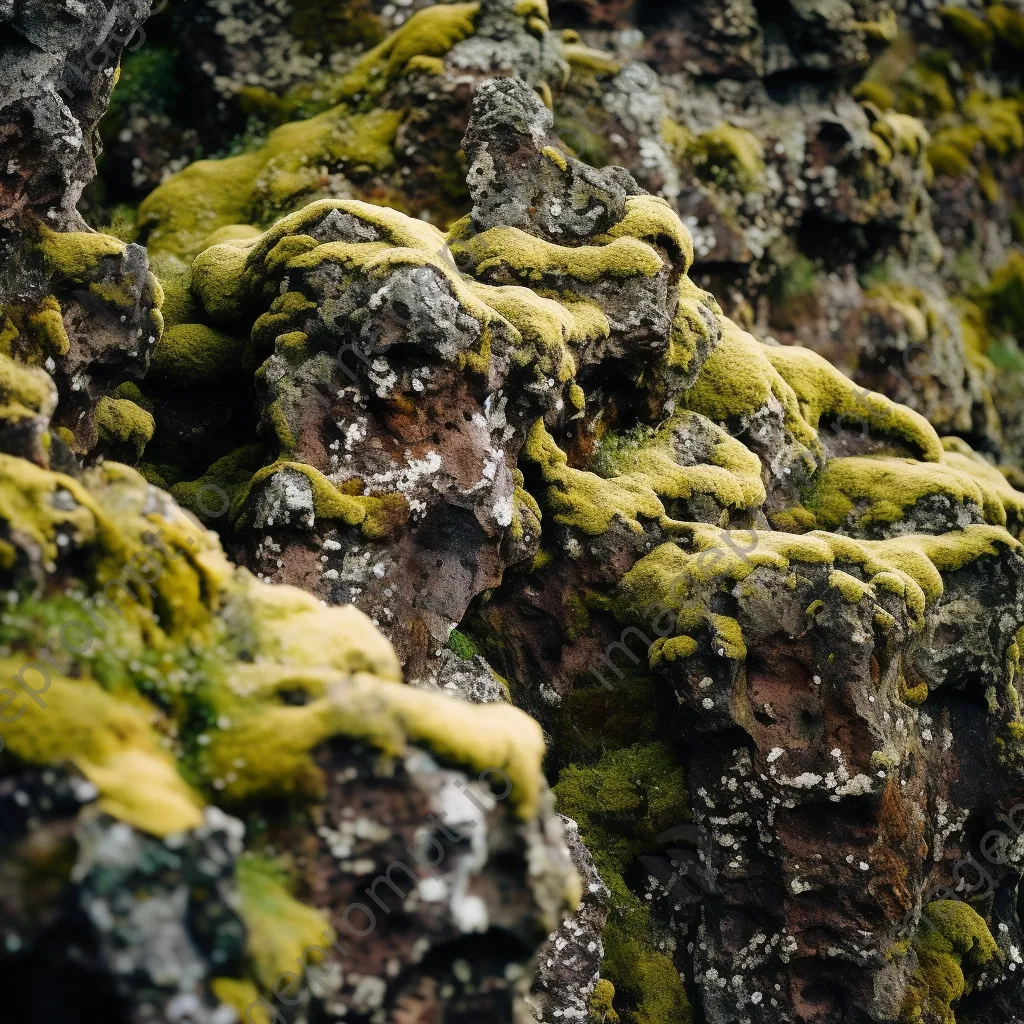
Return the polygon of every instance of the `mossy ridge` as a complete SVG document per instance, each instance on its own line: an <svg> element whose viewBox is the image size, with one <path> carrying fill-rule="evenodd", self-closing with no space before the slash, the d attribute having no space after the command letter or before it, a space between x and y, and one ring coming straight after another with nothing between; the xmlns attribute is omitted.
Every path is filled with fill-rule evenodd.
<svg viewBox="0 0 1024 1024"><path fill-rule="evenodd" d="M911 944L917 959L917 967L909 985L900 1018L906 1024L956 1024L955 1007L961 998L972 990L979 975L989 965L999 961L1000 953L986 922L973 908L958 899L932 902L924 909L921 925Z"/></svg>
<svg viewBox="0 0 1024 1024"><path fill-rule="evenodd" d="M512 227L494 227L461 241L453 251L458 262L460 252L465 251L472 260L475 275L485 277L498 269L506 271L516 279L542 285L551 278L570 278L592 284L607 278L652 277L664 270L665 263L651 246L638 239L619 234L604 245L560 246Z"/></svg>
<svg viewBox="0 0 1024 1024"><path fill-rule="evenodd" d="M984 556L998 556L1001 549L1020 550L1022 545L1001 527L975 524L943 535L912 535L875 541L863 541L818 531L800 535L757 530L728 531L704 524L686 524L682 533L688 534L688 550L683 550L678 543L666 542L638 561L620 582L614 603L617 616L626 623L649 623L653 609L667 609L676 614L676 637L656 641L651 650L652 665L663 659L689 655L698 648L690 633L709 628L724 650L743 656L737 637L722 629L724 623L713 620L707 604L712 592L721 587L729 588L763 567L786 573L794 562L840 569L876 590L891 593L905 606L910 629L918 630L923 627L925 611L944 593L942 573L958 570ZM829 582L839 584L845 598L850 592L843 578L837 577ZM683 640L683 647L672 641Z"/></svg>
<svg viewBox="0 0 1024 1024"><path fill-rule="evenodd" d="M384 93L406 74L437 74L448 51L475 33L479 3L437 4L413 13L402 26L359 59L346 74L321 74L314 83L298 85L281 98L257 87L242 90L243 105L276 121L302 116L303 120L287 120L272 131L263 144L251 151L220 160L199 160L156 188L140 205L137 224L151 251L194 257L215 229L240 222L264 225L326 187L321 170L326 167L358 167L384 174L394 168L394 138L408 111L408 102L393 109L381 101ZM535 36L547 33L550 23L544 0L519 4L513 12Z"/></svg>
<svg viewBox="0 0 1024 1024"><path fill-rule="evenodd" d="M721 340L705 361L691 390L680 396L683 404L717 422L743 422L775 401L781 407L786 427L794 441L815 453L820 448L817 433L822 417L833 417L836 423L861 424L877 436L890 438L909 448L926 461L940 461L943 448L932 426L917 413L881 395L860 388L818 354L796 346L766 346L723 317Z"/></svg>
<svg viewBox="0 0 1024 1024"><path fill-rule="evenodd" d="M336 671L311 667L288 670L279 666L237 665L227 685L210 696L217 718L229 719L231 728L211 731L198 759L202 778L219 781L220 798L231 805L269 797L317 798L323 792L323 779L311 756L315 748L334 736L344 736L370 744L389 756L400 757L411 742L423 745L439 758L480 772L490 767L506 772L513 784L510 800L524 820L533 817L538 809L543 778L540 768L544 745L540 727L524 713L504 703L481 705L457 703L435 694L357 671L341 678ZM282 705L280 693L303 693L309 702L300 706ZM246 758L254 750L261 751L258 764ZM249 762L244 773L234 767L238 760Z"/></svg>
<svg viewBox="0 0 1024 1024"><path fill-rule="evenodd" d="M623 877L639 855L656 852L658 834L690 819L684 773L669 745L657 740L607 752L594 765L572 765L563 769L554 790L560 811L577 822L582 838L594 855L596 865L611 894L610 917L604 933L605 951L602 974L614 985L616 1008L628 1024L688 1024L692 1019L685 988L669 956L657 947L650 931L650 910L643 900L630 890Z"/></svg>
<svg viewBox="0 0 1024 1024"><path fill-rule="evenodd" d="M470 37L475 32L475 23L480 7L479 3L455 3L451 4L437 4L414 13L401 27L362 57L348 73L343 76L335 92L337 100L355 98L370 100L384 92L389 84L404 73L410 61L418 57L442 58L458 43Z"/></svg>
<svg viewBox="0 0 1024 1024"><path fill-rule="evenodd" d="M182 257L196 256L212 232L230 225L260 223L273 219L305 197L320 190L320 166L324 164L364 164L383 172L393 165L392 142L403 117L403 111L381 109L347 116L344 109L332 109L306 120L287 123L274 130L259 150L222 160L197 160L153 191L139 206L138 229L146 235L147 247L156 254L166 252Z"/></svg>
<svg viewBox="0 0 1024 1024"><path fill-rule="evenodd" d="M607 475L571 468L540 418L533 423L523 449L523 457L538 467L547 488L542 505L555 521L593 536L605 533L616 519L638 534L643 531L642 517L670 530L677 525L667 514L663 500L685 500L701 494L712 497L723 507L736 511L755 507L765 499L758 458L714 424L700 423L694 414L681 413L648 436L628 445L628 458L618 458L607 442L597 462ZM682 466L675 445L676 434L691 431L709 448L704 462L698 465ZM625 472L627 462L635 468Z"/></svg>
<svg viewBox="0 0 1024 1024"><path fill-rule="evenodd" d="M430 267L442 277L464 310L481 324L480 351L459 356L467 362L489 361L489 341L496 333L508 339L513 366L530 368L538 380L554 379L570 386L576 371L575 353L610 336L609 320L595 303L568 290L551 297L517 284L489 285L466 279L454 267L449 254L464 246L479 262L475 272L485 274L498 265L530 279L579 282L581 286L602 282L609 277L651 276L664 272L667 264L653 246L663 244L680 267L693 260L688 234L664 203L651 197L635 197L621 222L599 239L600 244L575 248L555 245L513 229L495 229L463 242L460 224L448 236L427 224L394 211L353 200L322 200L283 218L260 236L225 240L202 251L192 267L192 290L213 322L229 326L246 320L270 303L270 310L255 321L251 348L264 350L270 337L301 328L314 306L299 293L277 294L277 281L294 270L306 275L328 265L375 278L402 266ZM707 351L718 338L712 327L718 306L684 276L678 285L680 297L670 335L670 363L690 366L697 351ZM352 216L373 230L377 238L351 242L317 242L311 233L332 213Z"/></svg>
<svg viewBox="0 0 1024 1024"><path fill-rule="evenodd" d="M803 507L814 515L816 527L823 530L852 527L862 532L887 527L904 518L908 511L925 497L943 495L956 505L976 509L990 525L1005 526L1011 522L1014 535L1019 534L1024 520L1024 495L1014 490L1002 474L973 453L962 441L956 450L944 452L940 463L923 463L911 459L877 456L838 458L828 462L802 497Z"/></svg>
<svg viewBox="0 0 1024 1024"><path fill-rule="evenodd" d="M835 417L839 421L863 422L869 430L879 435L895 439L904 444L926 461L939 461L943 453L937 434L925 418L918 413L879 394L860 388L822 357L808 350L795 346L765 347L765 357L792 389L798 401L801 415L812 430L816 431L823 416Z"/></svg>
<svg viewBox="0 0 1024 1024"><path fill-rule="evenodd" d="M73 494L80 508L37 520L32 529L40 543L75 525L77 545L92 552L97 575L84 584L82 600L101 590L135 552L145 552L163 571L138 569L156 596L140 593L137 601L110 590L101 609L114 630L101 630L95 655L75 662L80 678L53 671L45 708L31 709L4 732L7 750L22 762L41 764L74 761L96 783L110 812L159 835L186 828L202 807L181 772L205 790L220 789L222 799L240 801L284 793L314 797L319 791L311 755L316 745L338 734L360 739L398 756L409 743L421 743L441 758L480 771L491 766L505 770L513 781L512 801L526 819L539 808L543 739L538 725L511 706L456 705L447 698L402 686L398 660L384 637L355 608L328 608L302 590L263 584L227 563L213 536L202 531L169 501L151 505L156 492L135 472L110 463L89 478L91 487L6 456L26 469L22 475L5 463L2 478L23 484L17 493L44 509L58 487ZM187 701L178 701L174 671L162 682L136 660L143 649L172 652L181 644L194 651L212 651L223 672L199 672ZM197 706L211 734L209 743L176 748L160 738L181 735ZM300 708L281 703L281 693L303 688L314 699ZM22 530L25 508L0 505L0 517ZM13 676L36 649L24 648L22 657L6 657L3 670ZM261 756L243 773L236 764L255 749ZM17 622L17 636L29 639L40 631ZM56 623L45 602L32 615ZM144 542L159 530L159 542ZM133 791L134 779L147 781ZM158 678L164 662L155 662Z"/></svg>
<svg viewBox="0 0 1024 1024"><path fill-rule="evenodd" d="M88 283L95 274L103 260L109 257L121 258L127 249L126 243L115 237L92 232L56 232L41 224L38 250L47 269L59 283Z"/></svg>

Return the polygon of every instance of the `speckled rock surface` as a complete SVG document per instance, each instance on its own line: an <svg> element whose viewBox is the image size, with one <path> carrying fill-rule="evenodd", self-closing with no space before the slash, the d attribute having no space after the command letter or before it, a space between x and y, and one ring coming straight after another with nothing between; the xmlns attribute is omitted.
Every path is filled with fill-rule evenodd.
<svg viewBox="0 0 1024 1024"><path fill-rule="evenodd" d="M53 416L59 446L80 454L104 452L137 459L152 431L152 419L128 403L118 404L111 394L119 384L142 377L163 323L158 309L163 299L142 247L93 233L76 209L83 190L94 175L99 147L97 126L111 95L121 54L149 12L149 2L66 3L58 17L47 3L21 3L0 8L0 243L0 352L35 366L45 366L58 384L59 400Z"/></svg>
<svg viewBox="0 0 1024 1024"><path fill-rule="evenodd" d="M167 27L184 17L204 58L185 78L174 55L147 81L142 57L126 60L112 159L81 208L110 216L103 235L29 211L13 240L38 306L13 308L0 362L0 660L13 688L0 691L0 979L21 978L17 1018L297 1023L1020 1024L1024 978L1019 890L1024 854L1024 724L1019 687L1024 630L1024 499L1015 455L1019 265L1009 248L1023 135L1014 78L1022 15L1002 4L936 10L873 4L555 4L486 0L481 4L354 4L317 23L313 3L196 2L154 20L151 55L168 53ZM39 339L56 344L70 304L82 290L122 304L121 332L152 325L151 352L83 318L63 357L93 353L69 372ZM160 74L190 85L204 110L145 112ZM115 284L148 275L131 308Z"/></svg>

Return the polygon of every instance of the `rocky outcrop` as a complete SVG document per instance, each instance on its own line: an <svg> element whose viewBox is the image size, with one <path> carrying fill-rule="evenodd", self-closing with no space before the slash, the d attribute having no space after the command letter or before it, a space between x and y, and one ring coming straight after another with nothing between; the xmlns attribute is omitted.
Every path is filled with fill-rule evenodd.
<svg viewBox="0 0 1024 1024"><path fill-rule="evenodd" d="M1024 618L1024 496L996 463L1014 421L993 399L992 329L1013 330L1014 263L970 296L948 286L955 209L940 204L942 149L964 140L909 109L935 57L886 72L894 26L922 32L916 11L898 24L878 5L778 12L710 7L636 15L664 80L626 59L638 36L555 33L542 4L490 2L420 8L364 54L321 58L276 82L242 4L237 35L199 18L225 98L241 96L232 72L252 60L252 100L281 124L242 153L193 163L147 195L137 221L154 267L136 307L153 325L152 355L109 372L92 400L29 347L0 357L0 571L12 598L0 626L6 677L0 780L1 975L22 977L17 1014L224 1022L252 1011L281 1021L620 1021L632 1024L1016 1024L1024 1001L1019 904L1024 794L1019 676ZM37 297L65 308L64 283L109 283L141 248L86 232L43 230L29 217L12 244L38 262ZM953 104L996 137L1014 131L1005 96ZM798 88L805 75L872 67L857 97ZM886 377L897 356L920 383L905 406ZM989 7L982 23L1010 46L1012 18ZM625 8L593 4L572 15L613 24ZM60 418L94 409L95 439ZM813 343L876 393L800 342Z"/></svg>
<svg viewBox="0 0 1024 1024"><path fill-rule="evenodd" d="M102 452L137 459L154 429L150 415L112 392L120 384L142 378L161 328L161 289L150 273L144 248L90 231L76 209L84 188L93 177L99 148L98 123L110 99L122 52L149 12L149 3L119 2L110 7L95 2L69 4L63 16L54 17L46 4L26 3L0 9L0 148L0 257L5 267L0 279L0 351L30 365L44 366L60 387L54 425L58 447L80 454Z"/></svg>

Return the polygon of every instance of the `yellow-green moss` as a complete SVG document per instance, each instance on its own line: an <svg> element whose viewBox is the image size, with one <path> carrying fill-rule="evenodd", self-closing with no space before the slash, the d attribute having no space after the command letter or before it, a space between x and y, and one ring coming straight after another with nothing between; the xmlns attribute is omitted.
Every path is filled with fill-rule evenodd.
<svg viewBox="0 0 1024 1024"><path fill-rule="evenodd" d="M614 1008L615 989L611 982L602 978L597 981L588 1004L588 1012L590 1020L597 1024L619 1024L620 1019Z"/></svg>
<svg viewBox="0 0 1024 1024"><path fill-rule="evenodd" d="M992 327L1019 336L1024 332L1024 256L1015 250L1010 252L1006 263L994 270L987 286L971 295L985 313Z"/></svg>
<svg viewBox="0 0 1024 1024"><path fill-rule="evenodd" d="M539 467L547 489L544 503L557 521L594 536L606 532L616 518L636 532L642 532L641 517L670 525L663 500L685 500L700 494L713 497L723 506L738 509L755 507L765 499L758 460L743 445L712 424L685 413L672 418L659 429L615 444L609 439L598 450L593 463L602 474L569 468L566 458L538 419L531 427L522 456ZM708 450L706 461L694 466L682 466L674 449L674 435L688 431L698 433Z"/></svg>
<svg viewBox="0 0 1024 1024"><path fill-rule="evenodd" d="M1000 957L998 948L984 919L972 908L962 901L950 900L931 903L925 908L920 928L911 943L919 964L909 984L900 1019L907 1024L956 1024L955 1007L959 1000L973 989L973 980L984 967Z"/></svg>
<svg viewBox="0 0 1024 1024"><path fill-rule="evenodd" d="M963 105L963 114L967 121L979 130L986 149L995 154L1002 156L1024 149L1024 128L1020 116L1020 106L1017 100L1010 98L996 99L978 89L968 95Z"/></svg>
<svg viewBox="0 0 1024 1024"><path fill-rule="evenodd" d="M42 225L39 249L48 270L62 282L86 283L95 273L101 261L108 257L121 257L126 249L126 243L114 237L93 232L55 232Z"/></svg>
<svg viewBox="0 0 1024 1024"><path fill-rule="evenodd" d="M272 991L282 975L294 970L296 964L309 963L304 954L311 947L323 949L325 937L331 936L332 930L326 917L319 911L296 900L291 892L287 874L279 864L251 855L241 857L236 866L236 877L240 901L240 913L247 930L246 952L252 962L254 976L264 991Z"/></svg>
<svg viewBox="0 0 1024 1024"><path fill-rule="evenodd" d="M133 450L136 461L140 458L147 444L152 438L155 428L155 422L151 414L128 399L104 397L98 403L96 409L96 424L101 442L110 445L119 445L126 446Z"/></svg>
<svg viewBox="0 0 1024 1024"><path fill-rule="evenodd" d="M1024 508L1024 495L1015 491L998 471L971 454L946 450L940 463L924 463L909 459L875 456L830 459L804 496L802 505L814 515L818 527L829 531L846 524L865 531L896 522L926 496L944 495L954 504L975 506L990 524L1006 526L1009 512L1018 530Z"/></svg>
<svg viewBox="0 0 1024 1024"><path fill-rule="evenodd" d="M341 80L337 95L338 99L359 95L367 99L378 95L396 78L403 74L412 59L419 57L443 58L452 47L473 34L479 3L458 3L454 4L438 4L416 12L394 33L363 56Z"/></svg>
<svg viewBox="0 0 1024 1024"><path fill-rule="evenodd" d="M37 669L25 670L26 685L45 693L46 707L32 705L16 722L4 725L5 752L31 765L73 762L98 786L102 809L153 834L165 835L200 823L204 792L219 790L218 800L236 804L271 797L315 798L321 791L313 750L334 736L349 736L398 757L414 742L446 760L477 772L498 767L512 779L511 802L525 819L537 812L541 792L543 741L539 726L512 706L463 704L401 684L398 658L366 616L351 607L327 607L303 590L265 585L227 563L215 539L171 503L155 501L152 490L135 471L110 463L90 472L83 483L8 456L0 456L0 524L15 538L32 539L54 558L58 533L91 554L85 596L124 576L125 567L135 556L141 575L124 586L107 587L106 599L87 614L81 597L70 603L73 617L108 624L85 656L58 655L71 661L71 675L49 666L49 688ZM68 608L35 603L20 610L2 644L16 646L0 670L14 679L40 648L48 627L70 621ZM210 661L183 675L175 663L179 650L207 652ZM180 732L200 708L207 733L204 741ZM281 693L307 692L310 703L299 706L281 701ZM52 496L65 490L79 505L67 512ZM33 627L33 607L46 616ZM150 664L162 667L155 675L143 670Z"/></svg>
<svg viewBox="0 0 1024 1024"><path fill-rule="evenodd" d="M1000 40L1016 49L1024 49L1024 14L1003 4L991 4L986 8L985 15Z"/></svg>
<svg viewBox="0 0 1024 1024"><path fill-rule="evenodd" d="M939 461L942 451L937 435L921 415L880 395L861 389L821 357L811 351L794 346L764 346L727 320L723 320L722 339L704 364L692 389L681 397L688 407L722 423L751 416L775 400L782 406L785 423L794 440L812 448L817 445L817 429L823 416L850 429L867 428L871 433L899 441L928 461Z"/></svg>
<svg viewBox="0 0 1024 1024"><path fill-rule="evenodd" d="M900 153L915 157L924 152L930 141L931 136L924 124L919 118L893 111L884 111L872 121L872 132L878 137L884 140L890 153ZM884 156L882 162L888 162L889 156Z"/></svg>
<svg viewBox="0 0 1024 1024"><path fill-rule="evenodd" d="M139 229L147 232L147 246L156 253L167 251L183 256L196 255L212 233L227 226L266 221L296 205L302 197L321 191L321 167L325 164L366 165L377 170L387 170L394 162L392 143L404 114L400 111L381 109L350 115L338 107L306 120L288 123L274 130L259 150L223 160L204 160L195 162L154 190L139 207Z"/></svg>
<svg viewBox="0 0 1024 1024"><path fill-rule="evenodd" d="M701 173L724 185L750 188L756 185L764 171L763 148L759 139L751 131L724 121L717 126L694 137L686 149L686 156Z"/></svg>
<svg viewBox="0 0 1024 1024"><path fill-rule="evenodd" d="M382 539L400 522L407 518L408 508L404 498L398 494L377 497L360 495L355 496L343 493L320 472L307 464L280 460L258 470L246 485L239 489L232 503L232 516L247 521L251 510L246 508L249 496L253 488L284 469L289 469L306 476L312 486L315 515L320 518L339 519L349 525L361 527L365 535L373 539Z"/></svg>
<svg viewBox="0 0 1024 1024"><path fill-rule="evenodd" d="M765 531L727 531L705 524L687 524L680 532L688 542L688 550L666 542L638 561L620 582L616 597L616 613L623 622L647 622L650 610L660 604L677 612L676 634L688 636L700 628L716 630L708 603L719 584L730 587L763 566L787 573L794 562L838 568L863 582L896 595L904 603L911 627L920 629L926 607L943 594L942 572L954 571L984 556L997 556L1001 549L1020 550L1020 544L1001 527L976 525L941 535L910 535L878 541L863 541L818 531L802 535ZM660 648L651 647L652 661L660 658ZM846 580L837 577L836 583L847 589Z"/></svg>
<svg viewBox="0 0 1024 1024"><path fill-rule="evenodd" d="M605 953L601 974L610 981L618 1010L636 1024L690 1024L692 1015L683 984L666 951L659 949L651 932L649 908L627 886L622 876L638 856L657 849L656 839L661 832L689 820L684 774L668 744L657 741L606 752L595 765L571 765L562 771L555 791L558 809L579 824L581 837L594 852L595 862L612 895L609 920L604 933Z"/></svg>
<svg viewBox="0 0 1024 1024"><path fill-rule="evenodd" d="M342 735L367 743L394 757L402 756L410 742L420 743L439 756L479 772L492 767L508 773L513 789L509 799L523 818L531 818L537 811L543 779L540 766L544 743L539 726L524 713L506 704L474 705L441 700L434 694L357 672L343 679L335 672L306 668L286 672L276 667L238 665L232 675L230 691L222 690L210 696L218 715L230 718L231 728L214 731L199 757L203 777L223 780L222 798L232 803L260 797L317 797L323 793L323 779L312 757L313 750L333 736ZM284 691L306 693L308 702L300 706L281 705L276 696ZM259 762L250 762L243 774L232 769L237 760L246 761L253 750L260 750Z"/></svg>
<svg viewBox="0 0 1024 1024"><path fill-rule="evenodd" d="M986 53L991 47L994 40L993 29L985 20L966 8L957 6L946 6L939 9L944 26L951 32L961 38L974 50L980 54Z"/></svg>
<svg viewBox="0 0 1024 1024"><path fill-rule="evenodd" d="M860 389L825 359L810 351L796 346L777 346L764 349L767 360L793 390L799 405L800 413L811 428L816 431L823 416L840 418L847 423L863 421L871 432L899 440L927 461L938 461L941 457L941 445L933 428L921 415L876 393Z"/></svg>
<svg viewBox="0 0 1024 1024"><path fill-rule="evenodd" d="M167 329L153 351L149 373L154 380L165 380L182 387L213 384L238 371L245 348L245 343L225 333L201 324L185 323Z"/></svg>
<svg viewBox="0 0 1024 1024"><path fill-rule="evenodd" d="M48 418L57 405L57 393L51 378L42 370L18 362L0 353L0 422L11 427L38 417Z"/></svg>
<svg viewBox="0 0 1024 1024"><path fill-rule="evenodd" d="M540 283L552 276L567 276L590 284L607 278L623 278L637 276L654 276L662 270L664 263L653 248L635 237L616 237L606 245L592 245L565 247L551 243L516 228L494 227L453 246L453 252L464 251L472 258L476 274L483 277L498 269L506 271L519 280Z"/></svg>
<svg viewBox="0 0 1024 1024"><path fill-rule="evenodd" d="M145 831L161 836L199 826L202 802L185 783L171 758L161 747L157 731L151 725L155 710L143 701L125 694L111 695L90 679L68 678L43 662L41 668L23 672L24 659L0 660L0 671L6 679L25 678L28 686L42 690L45 681L40 671L45 671L50 684L44 695L45 708L26 697L24 712L17 721L4 725L5 748L25 763L41 765L71 762L100 790L100 809Z"/></svg>
<svg viewBox="0 0 1024 1024"><path fill-rule="evenodd" d="M581 77L610 76L618 74L622 68L622 62L617 60L607 52L574 42L562 47L562 55L569 65L574 75Z"/></svg>
<svg viewBox="0 0 1024 1024"><path fill-rule="evenodd" d="M61 308L58 301L51 295L42 300L38 309L27 317L27 324L46 353L53 356L66 356L70 349L70 343L63 320Z"/></svg>
<svg viewBox="0 0 1024 1024"><path fill-rule="evenodd" d="M882 111L890 110L896 104L896 96L894 91L888 86L882 83L869 80L863 80L852 89L852 95L861 103L872 103Z"/></svg>

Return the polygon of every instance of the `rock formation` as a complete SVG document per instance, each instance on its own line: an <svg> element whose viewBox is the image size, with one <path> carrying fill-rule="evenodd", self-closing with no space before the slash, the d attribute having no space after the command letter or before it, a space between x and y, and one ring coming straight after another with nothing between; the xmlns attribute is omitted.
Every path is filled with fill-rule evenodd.
<svg viewBox="0 0 1024 1024"><path fill-rule="evenodd" d="M313 4L199 0L153 19L154 59L174 25L201 59L189 73L206 109L144 122L143 58L126 57L116 142L85 200L119 55L147 12L119 6L51 22L33 1L0 15L12 30L0 53L6 180L0 214L0 593L0 932L11 1019L268 1024L617 1021L640 1024L1021 1024L1024 1008L1020 882L1024 857L1024 726L1019 683L1024 632L1024 507L1011 375L995 373L1015 326L1016 257L1006 255L1019 110L1009 93L1018 16L1007 6L895 12L882 6L640 5L628 32L629 3L556 4L557 32L542 2L334 7L320 50L310 44ZM190 159L248 115L260 122L215 159ZM973 199L943 203L941 189L977 190L986 220L951 226ZM898 359L917 384L907 395L885 378ZM77 82L67 76L91 47L105 56ZM88 228L78 208L111 216L104 233ZM962 254L974 254L989 279L968 278Z"/></svg>

